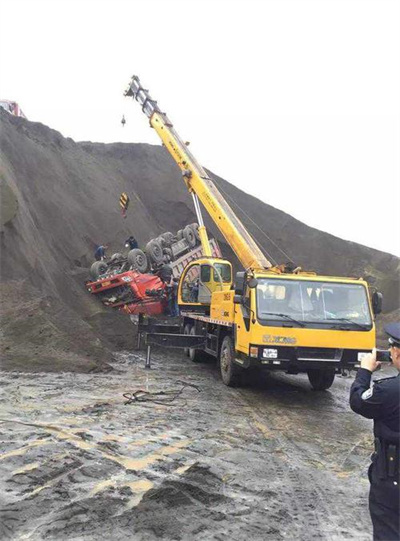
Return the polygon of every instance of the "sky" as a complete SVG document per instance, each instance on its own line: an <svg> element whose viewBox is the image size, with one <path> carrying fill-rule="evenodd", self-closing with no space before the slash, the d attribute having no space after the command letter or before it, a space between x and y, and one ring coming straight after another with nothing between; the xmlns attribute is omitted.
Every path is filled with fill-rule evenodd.
<svg viewBox="0 0 400 541"><path fill-rule="evenodd" d="M17 100L29 120L41 122L76 141L161 143L136 102L122 96L132 75L137 75L168 115L182 139L190 141L192 153L202 165L248 193L315 228L352 241L400 256L400 0L4 0L0 0L0 99ZM120 122L123 114L128 121L123 128Z"/></svg>

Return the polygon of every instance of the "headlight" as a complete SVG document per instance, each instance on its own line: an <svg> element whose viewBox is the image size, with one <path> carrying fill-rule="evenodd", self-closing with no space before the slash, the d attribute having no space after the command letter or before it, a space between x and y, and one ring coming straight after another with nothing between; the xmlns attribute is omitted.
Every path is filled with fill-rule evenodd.
<svg viewBox="0 0 400 541"><path fill-rule="evenodd" d="M275 359L278 357L278 350L276 349L267 348L263 349L263 356L264 358Z"/></svg>

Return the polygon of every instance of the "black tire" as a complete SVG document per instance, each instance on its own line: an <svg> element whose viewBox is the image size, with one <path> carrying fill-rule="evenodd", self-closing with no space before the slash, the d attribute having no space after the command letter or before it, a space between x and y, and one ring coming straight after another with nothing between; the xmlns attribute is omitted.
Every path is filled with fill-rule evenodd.
<svg viewBox="0 0 400 541"><path fill-rule="evenodd" d="M200 241L199 229L199 225L196 223L192 223L191 226L193 230L197 240Z"/></svg>
<svg viewBox="0 0 400 541"><path fill-rule="evenodd" d="M185 335L189 335L192 327L189 323L184 326L184 333ZM184 348L184 353L188 358L189 356L189 348Z"/></svg>
<svg viewBox="0 0 400 541"><path fill-rule="evenodd" d="M159 277L159 278L164 281L162 282L169 283L173 274L173 271L171 266L167 264L164 264L158 271L157 273Z"/></svg>
<svg viewBox="0 0 400 541"><path fill-rule="evenodd" d="M153 263L157 264L161 264L163 261L163 250L160 242L157 241L157 239L152 239L146 246L146 252L149 258Z"/></svg>
<svg viewBox="0 0 400 541"><path fill-rule="evenodd" d="M183 239L183 229L179 229L181 230L178 230L177 235L177 237L178 241Z"/></svg>
<svg viewBox="0 0 400 541"><path fill-rule="evenodd" d="M89 273L91 277L94 281L99 279L99 277L105 273L107 271L108 267L107 263L103 261L96 261L91 265Z"/></svg>
<svg viewBox="0 0 400 541"><path fill-rule="evenodd" d="M189 357L192 362L200 362L202 359L202 350L197 349L193 348L188 348L189 350ZM195 326L191 326L190 333L188 334L192 335L196 334Z"/></svg>
<svg viewBox="0 0 400 541"><path fill-rule="evenodd" d="M335 371L330 369L331 370L321 369L312 369L307 372L308 378L313 389L317 391L325 390L331 387L334 381L335 377Z"/></svg>
<svg viewBox="0 0 400 541"><path fill-rule="evenodd" d="M149 265L146 255L142 250L138 249L133 249L129 251L127 258L130 266L141 273L145 273L148 271Z"/></svg>
<svg viewBox="0 0 400 541"><path fill-rule="evenodd" d="M196 236L193 227L189 225L185 227L183 231L183 235L185 239L191 248L193 248L196 246L197 242Z"/></svg>
<svg viewBox="0 0 400 541"><path fill-rule="evenodd" d="M168 263L173 260L173 253L171 249L172 248L163 248L164 258L168 258L168 261L165 261Z"/></svg>
<svg viewBox="0 0 400 541"><path fill-rule="evenodd" d="M222 380L224 384L230 387L238 386L240 384L241 368L235 364L233 360L235 354L232 337L226 335L223 340L220 352L219 360L220 364L220 369Z"/></svg>
<svg viewBox="0 0 400 541"><path fill-rule="evenodd" d="M174 241L174 236L171 232L167 232L163 234L162 233L161 238L164 240L165 246L169 248L173 243Z"/></svg>

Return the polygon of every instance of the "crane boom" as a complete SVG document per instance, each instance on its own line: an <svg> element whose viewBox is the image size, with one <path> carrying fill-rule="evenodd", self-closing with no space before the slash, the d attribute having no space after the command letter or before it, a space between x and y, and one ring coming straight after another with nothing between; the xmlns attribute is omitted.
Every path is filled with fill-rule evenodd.
<svg viewBox="0 0 400 541"><path fill-rule="evenodd" d="M141 105L143 111L150 120L150 124L156 131L164 144L182 171L183 178L189 190L194 197L195 205L197 196L233 250L245 269L265 269L272 268L271 264L261 251L252 237L218 190L204 169L197 161L175 130L167 115L161 111L156 101L151 98L147 90L143 88L138 77L133 76L125 95L137 100ZM206 236L205 228L200 227L200 233L203 246L207 248L208 240Z"/></svg>

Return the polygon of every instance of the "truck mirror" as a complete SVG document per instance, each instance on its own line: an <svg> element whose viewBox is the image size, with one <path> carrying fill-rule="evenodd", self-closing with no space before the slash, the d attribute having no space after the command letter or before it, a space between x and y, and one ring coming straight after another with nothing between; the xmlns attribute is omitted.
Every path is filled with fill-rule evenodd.
<svg viewBox="0 0 400 541"><path fill-rule="evenodd" d="M245 283L246 277L246 273L244 272L237 272L235 282L235 294L240 296L244 294Z"/></svg>
<svg viewBox="0 0 400 541"><path fill-rule="evenodd" d="M241 304L242 300L242 296L238 294L235 294L233 298L233 303L236 304Z"/></svg>
<svg viewBox="0 0 400 541"><path fill-rule="evenodd" d="M251 278L253 279L250 279L248 283L248 287L251 289L256 288L258 284L258 280L255 278Z"/></svg>
<svg viewBox="0 0 400 541"><path fill-rule="evenodd" d="M374 292L372 296L372 306L374 314L377 315L381 313L382 311L382 305L383 297L382 293L378 292Z"/></svg>

